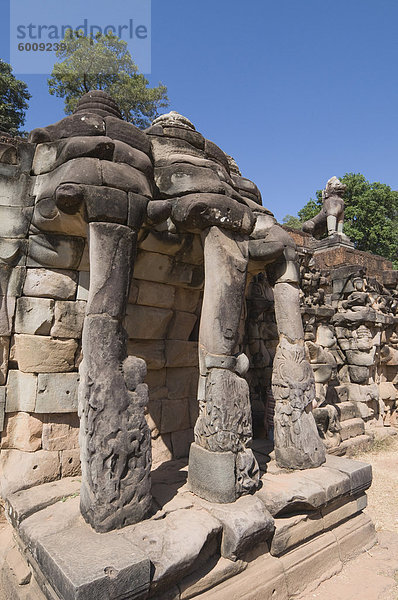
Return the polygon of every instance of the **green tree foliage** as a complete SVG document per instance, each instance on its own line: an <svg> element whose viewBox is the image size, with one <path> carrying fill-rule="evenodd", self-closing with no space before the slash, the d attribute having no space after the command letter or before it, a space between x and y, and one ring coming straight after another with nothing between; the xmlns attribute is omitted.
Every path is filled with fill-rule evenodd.
<svg viewBox="0 0 398 600"><path fill-rule="evenodd" d="M347 173L339 179L348 187L344 196L345 204L345 210L344 233L350 237L357 249L380 255L392 261L395 267L398 268L398 192L391 190L390 186L377 182L371 183L361 174ZM298 218L300 225L317 214L322 206L322 194L319 189L316 200L311 199L298 213Z"/></svg>
<svg viewBox="0 0 398 600"><path fill-rule="evenodd" d="M31 97L25 83L16 79L12 72L11 66L7 63L0 59L0 130L12 135L23 134L20 130L25 121L25 113L28 107L28 101Z"/></svg>
<svg viewBox="0 0 398 600"><path fill-rule="evenodd" d="M304 222L314 217L320 210L322 206L322 191L317 191L317 200L310 199L304 207L298 212L298 216L300 221L301 226Z"/></svg>
<svg viewBox="0 0 398 600"><path fill-rule="evenodd" d="M398 269L398 192L391 190L390 186L378 182L369 183L362 174L347 173L341 180L348 186L345 196L345 216L344 231L351 239L359 250L369 251L392 260Z"/></svg>
<svg viewBox="0 0 398 600"><path fill-rule="evenodd" d="M302 223L299 218L299 217L288 214L282 219L282 223L287 226L294 229L301 229L302 225Z"/></svg>
<svg viewBox="0 0 398 600"><path fill-rule="evenodd" d="M317 192L317 200L311 199L308 202L303 208L298 211L298 215L294 216L289 214L282 218L282 223L287 226L296 229L301 229L304 222L314 217L319 211L322 206L322 192L321 190Z"/></svg>
<svg viewBox="0 0 398 600"><path fill-rule="evenodd" d="M168 107L167 88L161 84L150 89L148 80L140 73L129 52L125 41L112 34L105 35L97 34L94 38L74 33L69 29L57 52L58 61L54 66L48 82L50 94L60 97L65 99L65 114L71 114L81 96L85 93L95 89L107 91L117 103L125 119L144 129L152 120L158 116L159 110Z"/></svg>

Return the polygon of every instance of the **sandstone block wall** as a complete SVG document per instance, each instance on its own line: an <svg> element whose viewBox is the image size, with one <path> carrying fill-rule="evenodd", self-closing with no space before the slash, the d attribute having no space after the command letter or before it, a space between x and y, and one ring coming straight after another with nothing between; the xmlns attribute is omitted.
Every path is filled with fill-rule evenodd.
<svg viewBox="0 0 398 600"><path fill-rule="evenodd" d="M74 215L63 217L62 229L47 203L42 176L49 167L40 144L35 156L35 145L20 141L11 143L0 142L0 420L1 440L0 464L3 492L64 476L77 475L79 471L77 396L82 330L90 279L86 232L81 219ZM395 425L398 393L397 278L388 261L350 248L336 247L315 251L313 237L301 232L289 231L300 249L301 261L302 312L309 355L316 377L320 409L333 405L338 413L318 414L320 434L331 448L343 448L348 439L364 436L373 425ZM203 250L199 234L181 234L176 236L161 226L141 233L125 322L129 354L145 359L148 369L149 403L146 416L151 432L154 468L169 459L187 457L198 413L197 389L198 375L198 334L204 281ZM271 389L272 364L278 339L272 290L264 274L259 274L248 286L242 351L250 357L249 381L255 437L272 437L274 402ZM94 159L73 159L86 161L81 167L90 171L95 180ZM358 336L372 341L368 349L358 347ZM334 341L329 346L320 340L329 332ZM44 218L50 233L39 233ZM71 235L65 235L65 226L70 228Z"/></svg>
<svg viewBox="0 0 398 600"><path fill-rule="evenodd" d="M398 271L394 271L390 262L382 257L359 251L346 246L333 244L328 248L317 249L317 241L308 234L295 230L287 229L298 246L300 258L301 311L305 333L307 355L314 372L317 396L317 406L314 410L319 432L330 452L341 454L354 445L371 440L375 427L397 426L398 392ZM249 374L255 436L273 438L273 401L271 389L272 363L276 339L273 294L264 274L260 274L253 282L248 291L248 318L246 330L246 350L251 362Z"/></svg>
<svg viewBox="0 0 398 600"><path fill-rule="evenodd" d="M0 217L1 227L0 258L1 295L0 306L0 384L0 405L2 486L9 489L16 486L29 487L33 481L44 481L63 476L76 475L79 471L78 426L77 405L78 367L80 359L80 342L85 306L79 281L80 275L89 271L84 237L68 239L55 233L51 240L53 260L40 260L41 244L45 243L37 233L36 223L41 214L35 207L35 177L30 177L35 146L21 141L16 145L11 160L0 162ZM17 483L15 473L19 474Z"/></svg>
<svg viewBox="0 0 398 600"><path fill-rule="evenodd" d="M203 252L199 236L186 235L182 245L175 243L174 247L164 242L160 234L151 233L140 243L136 263L125 324L129 336L128 353L146 359L148 370L146 381L149 387L149 400L147 420L151 430L153 461L154 468L166 460L188 456L190 444L193 440L193 428L198 415L197 388L199 374L198 369L198 333L204 277L203 266Z"/></svg>
<svg viewBox="0 0 398 600"><path fill-rule="evenodd" d="M30 177L32 168L40 172L43 166L37 159L32 167L35 146L21 141L11 155L2 155L16 164L0 163L0 283L1 287L0 330L0 418L1 440L0 464L3 493L60 477L79 474L78 419L78 369L81 358L81 336L90 279L87 243L83 229L81 237L60 235L54 222L54 233L44 237L37 233L42 210L48 220L42 200L37 204L35 194L40 192L39 177ZM129 354L145 358L148 368L149 404L146 417L151 430L154 468L164 461L188 455L198 411L197 398L198 364L198 326L204 277L202 248L199 235L187 234L177 241L165 240L161 232L155 231L145 235L140 241L125 323Z"/></svg>

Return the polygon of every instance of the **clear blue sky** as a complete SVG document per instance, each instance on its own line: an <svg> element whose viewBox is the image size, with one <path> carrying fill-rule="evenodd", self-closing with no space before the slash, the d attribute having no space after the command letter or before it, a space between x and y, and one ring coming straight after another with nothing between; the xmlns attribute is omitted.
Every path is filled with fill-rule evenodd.
<svg viewBox="0 0 398 600"><path fill-rule="evenodd" d="M152 0L152 73L149 78L152 84L162 81L168 86L171 108L189 117L198 129L236 159L244 175L255 181L262 192L264 204L281 220L286 213L295 214L332 175L341 175L348 171L361 172L372 181L381 181L398 190L397 130L398 106L398 0L195 0ZM63 102L48 95L45 76L18 76L28 83L32 98L25 128L30 129L56 121L63 117ZM0 27L0 57L9 59L8 24L8 2L0 0L2 16Z"/></svg>

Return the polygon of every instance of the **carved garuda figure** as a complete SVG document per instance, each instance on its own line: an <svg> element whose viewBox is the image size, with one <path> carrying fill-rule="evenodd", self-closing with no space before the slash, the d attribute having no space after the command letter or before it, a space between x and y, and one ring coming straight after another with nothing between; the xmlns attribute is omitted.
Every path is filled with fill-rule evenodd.
<svg viewBox="0 0 398 600"><path fill-rule="evenodd" d="M258 467L250 446L252 431L248 385L244 376L250 364L241 349L240 328L248 279L265 269L274 290L275 307L280 343L275 357L274 395L276 402L275 444L277 461L283 466L300 469L319 466L326 458L311 411L315 390L311 368L305 358L303 332L299 304L298 269L294 242L262 204L258 187L240 175L236 166L216 145L203 137L186 118L174 112L159 118L145 132L122 120L118 107L106 93L97 91L83 95L74 114L55 124L33 131L29 139L35 151L31 169L35 178L33 219L27 252L29 264L57 266L62 252L72 265L79 265L88 242L90 281L82 338L83 361L80 366L79 411L81 421L80 440L82 467L81 513L97 531L106 531L144 519L151 507L150 482L151 455L149 430L143 414L148 398L145 361L127 354L126 333L122 326L137 250L148 231L155 232L159 243L182 244L196 236L203 246L205 281L199 336L199 414L190 456L189 482L193 491L212 501L229 502L259 486Z"/></svg>
<svg viewBox="0 0 398 600"><path fill-rule="evenodd" d="M343 197L346 190L346 185L341 183L339 179L334 176L327 182L326 187L322 192L322 201L323 205L321 211L314 217L304 223L302 227L303 231L310 233L316 237L326 232L330 236L336 233L343 236L344 210L344 202Z"/></svg>

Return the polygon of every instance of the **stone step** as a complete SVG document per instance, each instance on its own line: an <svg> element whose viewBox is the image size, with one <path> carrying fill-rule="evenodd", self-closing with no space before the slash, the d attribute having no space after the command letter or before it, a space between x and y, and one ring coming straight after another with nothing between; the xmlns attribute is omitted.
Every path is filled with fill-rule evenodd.
<svg viewBox="0 0 398 600"><path fill-rule="evenodd" d="M376 542L374 526L367 515L360 513L329 531L321 534L298 546L277 558L268 553L250 562L245 571L208 591L195 597L195 600L284 600L301 596L305 592L312 593L321 582L327 580L342 569L342 561L346 561L351 558L372 547Z"/></svg>
<svg viewBox="0 0 398 600"><path fill-rule="evenodd" d="M9 495L6 500L6 509L9 518L14 527L18 527L26 518L60 501L64 502L66 499L75 497L79 494L81 482L80 478L75 477L61 478L60 480L47 483L24 490L18 491Z"/></svg>
<svg viewBox="0 0 398 600"><path fill-rule="evenodd" d="M340 422L343 422L347 420L355 418L357 413L356 412L356 408L354 403L350 402L342 402L335 405L338 412Z"/></svg>
<svg viewBox="0 0 398 600"><path fill-rule="evenodd" d="M360 418L352 418L346 420L341 423L341 429L340 434L343 442L347 439L362 435L365 433L364 421Z"/></svg>
<svg viewBox="0 0 398 600"><path fill-rule="evenodd" d="M374 439L373 435L369 435L369 432L362 435L348 439L344 441L338 446L334 448L328 449L328 454L338 456L350 455L355 450L367 450L371 445Z"/></svg>
<svg viewBox="0 0 398 600"><path fill-rule="evenodd" d="M256 492L255 496L260 498L272 516L277 517L296 514L304 510L316 510L336 499L347 494L353 495L364 491L371 485L372 477L372 471L370 465L359 461L327 455L325 464L320 467L292 473L280 472L276 474L267 472L261 479L263 486Z"/></svg>
<svg viewBox="0 0 398 600"><path fill-rule="evenodd" d="M278 517L274 519L275 531L270 546L270 552L272 556L280 556L310 539L333 528L360 513L367 505L367 495L362 492L356 496L346 495L341 497L328 504L317 511L312 511L308 513L298 513L292 516Z"/></svg>
<svg viewBox="0 0 398 600"><path fill-rule="evenodd" d="M330 576L330 565L341 568L340 553L345 559L374 541L374 531L369 520L359 513L366 505L363 493L371 484L371 465L343 458L327 456L325 464L318 468L264 475L262 479L263 486L253 496L244 496L233 503L213 504L194 497L189 491L182 492L171 500L176 489L170 486L171 495L157 515L137 524L104 534L95 533L81 517L77 493L79 481L58 481L8 496L7 510L17 530L19 543L33 570L32 579L45 586L47 600L79 600L97 598L130 598L139 599L156 596L180 586L181 600L188 600L230 577L234 593L225 600L286 600L297 596L309 581ZM267 577L254 578L261 582L251 587L249 595L234 592L235 583L259 557ZM38 596L13 594L19 581L27 581L29 574L26 568L20 568L18 578L3 599L0 586L0 600L45 600ZM170 473L156 475L157 487L170 481ZM275 522L265 508L277 517ZM19 565L19 554L12 557Z"/></svg>

